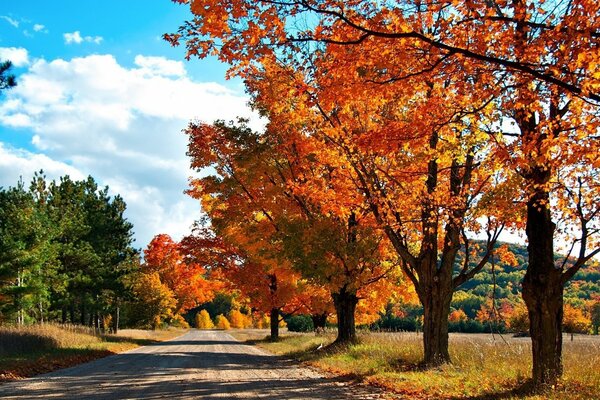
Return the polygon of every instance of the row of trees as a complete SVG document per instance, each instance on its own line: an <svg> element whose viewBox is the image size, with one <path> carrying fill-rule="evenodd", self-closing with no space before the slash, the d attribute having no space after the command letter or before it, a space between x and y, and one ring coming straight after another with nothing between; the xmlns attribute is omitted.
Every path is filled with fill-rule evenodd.
<svg viewBox="0 0 600 400"><path fill-rule="evenodd" d="M123 216L126 206L121 197L108 195L108 187L101 189L91 177L81 181L74 181L66 176L57 181L48 182L42 172L36 174L28 190L21 181L14 187L0 190L0 321L20 324L53 320L101 326L105 316L113 316L114 328L118 329L120 304L126 291L124 278L135 266L136 252L132 247L132 226Z"/></svg>
<svg viewBox="0 0 600 400"><path fill-rule="evenodd" d="M279 287L278 270L296 274L331 291L337 315L340 341L353 340L354 311L359 297L376 292L368 286L395 280L386 278L399 265L424 308L424 362L430 366L448 362L448 320L453 293L483 268L493 253L502 229L523 229L528 239L528 262L523 287L533 346L533 377L535 384L553 384L561 374L563 287L589 259L600 252L598 232L600 217L598 174L600 62L596 39L600 36L599 3L586 1L518 1L388 2L319 0L299 1L174 1L189 4L194 17L173 34L164 37L174 45L185 41L189 57L215 55L232 66L229 74L243 77L255 108L269 120L265 133L252 133L246 126L189 124L190 152L194 169L214 168L216 175L193 181L190 193L201 200L219 238L237 247L238 265L260 264L266 270L273 288ZM555 261L554 242L558 234L573 246L564 259ZM482 250L473 241L475 235L488 237ZM455 270L459 249L466 251L461 267Z"/></svg>

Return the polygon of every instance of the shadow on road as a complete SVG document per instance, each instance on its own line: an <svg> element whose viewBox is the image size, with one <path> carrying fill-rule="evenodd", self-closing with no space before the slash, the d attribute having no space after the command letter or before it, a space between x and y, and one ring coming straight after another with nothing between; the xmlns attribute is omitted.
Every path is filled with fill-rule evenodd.
<svg viewBox="0 0 600 400"><path fill-rule="evenodd" d="M286 359L261 354L251 346L235 341L225 334L208 335L192 331L181 339L150 345L138 351L119 354L75 367L62 370L30 380L14 383L7 386L0 386L0 398L9 399L82 398L96 400L129 398L134 399L194 398L211 399L252 398L323 399L329 400L355 398L363 398L350 396L343 384L319 376Z"/></svg>

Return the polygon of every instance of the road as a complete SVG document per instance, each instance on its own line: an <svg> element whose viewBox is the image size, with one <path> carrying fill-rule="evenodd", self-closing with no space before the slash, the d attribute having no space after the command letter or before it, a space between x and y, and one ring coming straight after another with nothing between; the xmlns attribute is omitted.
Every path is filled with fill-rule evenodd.
<svg viewBox="0 0 600 400"><path fill-rule="evenodd" d="M317 399L378 399L380 395L370 394L363 386L351 385L326 378L311 369L301 367L292 361L273 356L255 347L239 342L223 331L201 331L193 330L178 338L101 359L88 363L0 386L0 399L89 399L93 400L134 399Z"/></svg>

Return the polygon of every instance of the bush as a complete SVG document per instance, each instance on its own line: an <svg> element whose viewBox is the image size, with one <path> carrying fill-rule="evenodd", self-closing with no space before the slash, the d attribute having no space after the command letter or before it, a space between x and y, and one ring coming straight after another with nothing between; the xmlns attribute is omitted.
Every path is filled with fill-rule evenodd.
<svg viewBox="0 0 600 400"><path fill-rule="evenodd" d="M380 319L371 325L372 330L399 331L416 331L418 326L416 318L410 317L402 318L391 314L382 315Z"/></svg>
<svg viewBox="0 0 600 400"><path fill-rule="evenodd" d="M195 318L196 326L197 329L214 329L214 324L210 317L209 313L205 310L201 310L201 311L197 313Z"/></svg>
<svg viewBox="0 0 600 400"><path fill-rule="evenodd" d="M307 315L298 315L290 317L286 321L288 330L294 332L310 332L314 331L314 325L311 317Z"/></svg>
<svg viewBox="0 0 600 400"><path fill-rule="evenodd" d="M237 310L232 310L229 314L229 318L231 325L233 328L242 329L251 326L252 323L249 316L242 313L241 311Z"/></svg>
<svg viewBox="0 0 600 400"><path fill-rule="evenodd" d="M231 327L229 322L225 316L221 314L219 314L216 319L216 328L218 329L225 330L229 330Z"/></svg>
<svg viewBox="0 0 600 400"><path fill-rule="evenodd" d="M180 315L178 314L171 319L170 324L171 326L181 328L187 329L190 327L186 320Z"/></svg>

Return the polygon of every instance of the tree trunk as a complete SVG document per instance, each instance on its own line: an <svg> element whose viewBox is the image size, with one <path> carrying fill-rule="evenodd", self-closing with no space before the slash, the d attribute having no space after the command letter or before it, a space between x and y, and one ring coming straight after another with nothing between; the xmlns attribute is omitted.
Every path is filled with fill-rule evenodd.
<svg viewBox="0 0 600 400"><path fill-rule="evenodd" d="M67 320L67 309L65 305L63 305L62 308L62 313L61 318L62 324L66 324Z"/></svg>
<svg viewBox="0 0 600 400"><path fill-rule="evenodd" d="M453 292L451 286L443 287L439 284L433 284L428 295L422 297L421 301L424 309L423 324L424 364L427 366L436 366L451 362L448 347L448 320L450 309L450 304Z"/></svg>
<svg viewBox="0 0 600 400"><path fill-rule="evenodd" d="M279 310L276 308L272 308L270 312L270 340L273 341L277 341L279 338Z"/></svg>
<svg viewBox="0 0 600 400"><path fill-rule="evenodd" d="M75 324L75 306L74 301L71 301L70 306L70 322L71 324Z"/></svg>
<svg viewBox="0 0 600 400"><path fill-rule="evenodd" d="M356 307L358 302L358 298L355 292L350 292L344 287L337 293L332 294L334 305L336 310L337 318L338 333L335 343L350 343L356 341L355 314Z"/></svg>
<svg viewBox="0 0 600 400"><path fill-rule="evenodd" d="M113 333L116 334L118 333L120 320L120 309L119 300L117 300L117 304L115 310L115 314L114 316L112 330L113 328Z"/></svg>
<svg viewBox="0 0 600 400"><path fill-rule="evenodd" d="M534 385L553 385L562 374L562 363L561 359L562 347L563 291L562 276L562 271L555 267L554 260L553 244L554 224L551 219L551 215L547 206L549 197L547 193L539 188L527 203L527 219L526 232L528 240L528 250L529 264L524 278L522 295L527 307L530 321L530 334L532 341L533 365L532 375Z"/></svg>
<svg viewBox="0 0 600 400"><path fill-rule="evenodd" d="M85 303L83 297L81 300L81 312L80 321L81 325L86 325L86 316Z"/></svg>
<svg viewBox="0 0 600 400"><path fill-rule="evenodd" d="M325 329L326 325L327 317L327 313L324 313L320 314L315 314L311 315L311 318L313 322L314 329L317 330L321 330Z"/></svg>

